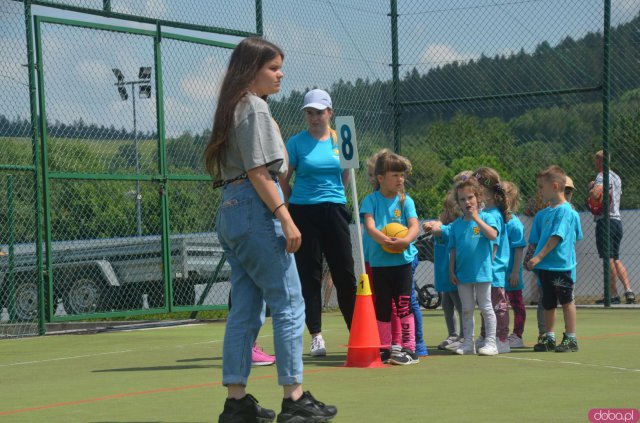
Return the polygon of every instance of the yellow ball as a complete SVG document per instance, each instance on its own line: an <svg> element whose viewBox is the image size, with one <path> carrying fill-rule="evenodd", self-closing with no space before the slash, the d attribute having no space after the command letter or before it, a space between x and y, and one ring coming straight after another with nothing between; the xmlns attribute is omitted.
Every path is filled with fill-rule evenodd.
<svg viewBox="0 0 640 423"><path fill-rule="evenodd" d="M381 232L389 237L398 238L404 238L408 233L408 228L401 224L396 222L391 222L382 228ZM382 244L382 249L387 252L393 254L399 254L404 252L404 250L392 250Z"/></svg>

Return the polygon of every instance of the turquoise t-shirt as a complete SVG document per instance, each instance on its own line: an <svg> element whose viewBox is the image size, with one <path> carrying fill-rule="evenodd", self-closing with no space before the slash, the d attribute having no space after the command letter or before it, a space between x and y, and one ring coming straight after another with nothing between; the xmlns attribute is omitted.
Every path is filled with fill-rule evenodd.
<svg viewBox="0 0 640 423"><path fill-rule="evenodd" d="M555 207L548 207L543 219L539 222L540 226L540 235L534 255L537 255L551 237L556 236L560 238L560 241L555 248L544 257L536 267L539 270L562 271L570 271L576 267L575 242L583 238L579 217L567 201Z"/></svg>
<svg viewBox="0 0 640 423"><path fill-rule="evenodd" d="M396 222L408 227L408 221L412 218L417 218L417 215L414 202L410 196L406 195L404 203L404 207L400 208L400 196L398 195L391 199L384 197L379 191L375 191L363 199L360 209L361 218L364 220L365 213L372 215L375 222L375 227L380 230L389 223ZM392 254L384 251L379 244L369 237L368 256L368 260L371 267L386 267L403 265L412 262L417 253L417 249L413 241L403 253L397 254Z"/></svg>
<svg viewBox="0 0 640 423"><path fill-rule="evenodd" d="M492 287L505 288L506 280L506 274L510 256L509 245L506 227L502 214L497 207L483 209L484 212L493 216L497 224L498 238L492 242L498 247L492 263L493 276L492 283Z"/></svg>
<svg viewBox="0 0 640 423"><path fill-rule="evenodd" d="M583 234L580 221L580 216L576 210L572 208L572 212L577 223L575 226L576 234L575 232L576 240L583 240ZM571 271L571 277L573 282L576 283L577 271L576 273L577 265L577 258L575 248L572 249L573 254L573 258L575 265Z"/></svg>
<svg viewBox="0 0 640 423"><path fill-rule="evenodd" d="M342 181L342 170L340 166L339 150L330 137L324 140L318 140L313 137L305 130L290 138L286 146L289 157L290 167L295 168L296 175L294 184L289 202L293 204L308 205L328 202L340 204L346 204L345 190Z"/></svg>
<svg viewBox="0 0 640 423"><path fill-rule="evenodd" d="M451 224L451 231L449 239L449 250L455 248L456 259L455 270L456 275L460 283L484 283L493 281L492 261L493 249L493 242L484 235L478 226L473 220L465 221L463 217L460 217ZM494 219L493 215L482 211L479 217L489 226L498 230L498 222Z"/></svg>
<svg viewBox="0 0 640 423"><path fill-rule="evenodd" d="M530 234L529 240L529 244L535 245L539 244L540 236L541 236L542 224L545 220L546 213L550 211L550 207L541 210L535 215ZM583 237L580 221L580 216L572 207L572 211L578 225L575 225L575 231L576 240L581 240ZM577 276L577 262L575 248L573 248L573 253L574 261L576 264L571 270L571 279L575 284ZM538 277L537 284L540 285L540 281Z"/></svg>
<svg viewBox="0 0 640 423"><path fill-rule="evenodd" d="M434 281L435 289L439 292L450 292L457 291L457 286L451 283L449 276L449 250L448 246L451 229L451 224L441 226L441 236L439 237L433 236L434 248Z"/></svg>
<svg viewBox="0 0 640 423"><path fill-rule="evenodd" d="M510 252L509 261L506 272L506 276L505 291L515 291L524 289L523 276L523 269L522 262L518 263L519 269L519 281L517 287L512 287L509 281L509 278L513 270L515 249L526 247L524 232L524 226L518 217L514 213L508 223L507 221L506 228Z"/></svg>

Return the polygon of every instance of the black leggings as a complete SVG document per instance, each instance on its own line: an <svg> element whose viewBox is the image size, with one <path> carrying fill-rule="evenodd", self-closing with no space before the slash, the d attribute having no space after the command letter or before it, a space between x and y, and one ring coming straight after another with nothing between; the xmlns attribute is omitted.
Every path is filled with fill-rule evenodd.
<svg viewBox="0 0 640 423"><path fill-rule="evenodd" d="M312 335L321 331L322 295L321 296L322 282L323 254L328 264L337 295L338 305L348 328L350 329L355 303L356 281L349 223L351 219L351 215L344 205L335 203L321 203L313 205L303 205L289 204L289 211L295 223L302 235L302 244L300 248L295 254L296 263L301 282L303 296L305 303L305 319L308 330Z"/></svg>
<svg viewBox="0 0 640 423"><path fill-rule="evenodd" d="M404 265L385 267L372 267L374 292L375 294L375 308L377 321L386 322L391 322L392 299L396 306L398 317L402 318L412 313L411 306L412 282L412 267L410 263Z"/></svg>

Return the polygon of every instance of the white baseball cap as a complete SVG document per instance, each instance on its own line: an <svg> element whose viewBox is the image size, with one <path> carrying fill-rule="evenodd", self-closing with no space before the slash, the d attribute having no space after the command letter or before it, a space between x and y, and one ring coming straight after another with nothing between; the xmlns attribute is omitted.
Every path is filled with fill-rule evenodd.
<svg viewBox="0 0 640 423"><path fill-rule="evenodd" d="M575 187L572 179L568 176L566 176L565 188L574 189L575 189Z"/></svg>
<svg viewBox="0 0 640 423"><path fill-rule="evenodd" d="M329 95L326 91L319 89L315 89L306 93L304 97L304 104L301 110L303 110L306 108L311 108L319 110L324 110L328 108L332 108L332 103L331 99Z"/></svg>

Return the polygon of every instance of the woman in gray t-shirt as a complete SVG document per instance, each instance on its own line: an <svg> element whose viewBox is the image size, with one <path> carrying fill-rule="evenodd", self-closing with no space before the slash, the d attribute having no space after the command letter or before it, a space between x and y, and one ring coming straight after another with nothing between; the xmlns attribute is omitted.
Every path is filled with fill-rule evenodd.
<svg viewBox="0 0 640 423"><path fill-rule="evenodd" d="M264 321L264 304L269 305L272 315L278 382L285 390L278 422L318 419L329 420L338 412L335 407L321 403L302 389L302 339L304 327L304 303L293 253L299 249L303 240L286 207L277 178L287 172L288 162L283 141L265 100L267 96L278 92L283 75L282 66L284 55L278 47L260 38L246 38L234 49L219 95L212 134L204 154L206 169L223 189L222 203L216 217L216 231L232 270L230 295L233 306L228 315L223 348L223 383L229 391L219 422L244 421L273 421L276 412L258 406L257 400L245 391L251 368L251 348Z"/></svg>

